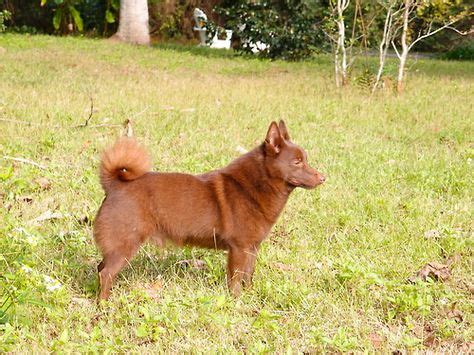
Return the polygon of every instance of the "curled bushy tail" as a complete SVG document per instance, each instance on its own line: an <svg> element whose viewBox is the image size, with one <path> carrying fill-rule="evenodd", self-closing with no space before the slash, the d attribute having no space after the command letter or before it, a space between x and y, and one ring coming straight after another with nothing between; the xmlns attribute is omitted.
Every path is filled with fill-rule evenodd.
<svg viewBox="0 0 474 355"><path fill-rule="evenodd" d="M101 157L100 172L100 181L102 186L106 193L110 191L111 187L118 181L130 181L138 178L143 175L151 169L151 165L148 153L144 148L137 143L135 139L126 137L121 137L114 145L103 152Z"/></svg>

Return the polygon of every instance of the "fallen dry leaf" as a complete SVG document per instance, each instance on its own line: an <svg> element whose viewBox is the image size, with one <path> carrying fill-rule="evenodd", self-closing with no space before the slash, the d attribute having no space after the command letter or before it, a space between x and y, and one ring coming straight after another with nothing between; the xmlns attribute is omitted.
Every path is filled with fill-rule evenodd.
<svg viewBox="0 0 474 355"><path fill-rule="evenodd" d="M92 225L92 221L89 217L88 215L82 215L82 216L77 219L77 220L80 224L87 225L91 226Z"/></svg>
<svg viewBox="0 0 474 355"><path fill-rule="evenodd" d="M35 179L35 181L39 186L42 190L46 190L50 189L51 185L52 185L50 180L44 177L40 177L40 178Z"/></svg>
<svg viewBox="0 0 474 355"><path fill-rule="evenodd" d="M435 333L428 333L423 340L423 345L427 347L437 347L439 344L439 340L435 338Z"/></svg>
<svg viewBox="0 0 474 355"><path fill-rule="evenodd" d="M443 264L435 262L430 262L423 267L417 274L409 279L410 282L414 282L418 279L425 281L427 281L428 277L436 281L444 281L448 279L451 275L448 265Z"/></svg>
<svg viewBox="0 0 474 355"><path fill-rule="evenodd" d="M145 286L144 289L145 293L151 298L154 299L158 298L163 287L163 282L160 280L158 280L154 282Z"/></svg>
<svg viewBox="0 0 474 355"><path fill-rule="evenodd" d="M461 255L459 254L455 254L453 255L447 259L446 263L447 265L450 269L452 268L454 264L458 264L461 260Z"/></svg>
<svg viewBox="0 0 474 355"><path fill-rule="evenodd" d="M456 323L459 323L463 322L463 313L460 311L455 309L448 312L448 317L451 319L455 320Z"/></svg>
<svg viewBox="0 0 474 355"><path fill-rule="evenodd" d="M81 154L91 145L91 141L89 140L88 140L84 142L81 147L79 154Z"/></svg>
<svg viewBox="0 0 474 355"><path fill-rule="evenodd" d="M435 230L429 230L424 233L424 237L427 239L436 239L440 237L441 235L439 231Z"/></svg>
<svg viewBox="0 0 474 355"><path fill-rule="evenodd" d="M190 267L194 269L199 270L207 269L207 265L205 261L201 260L190 259L186 260L182 260L177 262L176 264L185 267Z"/></svg>
<svg viewBox="0 0 474 355"><path fill-rule="evenodd" d="M435 330L431 324L427 323L426 323L423 328L424 333L423 334L423 344L427 347L435 347L439 345L439 341L436 337L436 333Z"/></svg>
<svg viewBox="0 0 474 355"><path fill-rule="evenodd" d="M290 265L279 262L275 262L273 265L280 270L285 271L292 271L293 269L294 268Z"/></svg>
<svg viewBox="0 0 474 355"><path fill-rule="evenodd" d="M369 334L369 339L372 345L375 349L380 349L385 340L385 338L377 333L374 332Z"/></svg>
<svg viewBox="0 0 474 355"><path fill-rule="evenodd" d="M464 342L466 343L462 343L459 348L460 353L468 354L472 354L474 351L474 342Z"/></svg>
<svg viewBox="0 0 474 355"><path fill-rule="evenodd" d="M450 308L450 309L447 313L447 317L450 319L454 320L456 323L460 323L463 322L463 314L460 310L456 309L456 303L453 303Z"/></svg>
<svg viewBox="0 0 474 355"><path fill-rule="evenodd" d="M20 196L16 197L16 200L20 202L31 203L32 203L33 199L31 196L30 196L24 195L26 196Z"/></svg>
<svg viewBox="0 0 474 355"><path fill-rule="evenodd" d="M62 213L58 212L53 212L50 210L48 210L36 218L32 220L30 220L30 223L34 223L33 224L41 222L47 220L53 219L57 219L64 218L64 216Z"/></svg>
<svg viewBox="0 0 474 355"><path fill-rule="evenodd" d="M90 300L86 298L76 297L72 297L71 299L72 303L82 306L89 306L91 305L91 301Z"/></svg>

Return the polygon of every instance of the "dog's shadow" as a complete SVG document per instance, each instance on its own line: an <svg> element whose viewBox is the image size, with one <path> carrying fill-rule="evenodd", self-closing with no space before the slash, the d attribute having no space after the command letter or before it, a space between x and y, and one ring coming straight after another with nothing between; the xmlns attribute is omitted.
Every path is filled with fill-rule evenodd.
<svg viewBox="0 0 474 355"><path fill-rule="evenodd" d="M211 287L225 283L225 254L221 251L217 251L201 249L181 248L158 248L151 245L146 245L139 252L123 270L118 275L114 288L122 288L128 285L143 285L143 286L152 284L158 280L165 284L177 282L184 284L188 284L190 279L198 280L196 281L205 285ZM84 271L84 275L77 275L76 282L76 286L80 289L89 297L97 295L99 286L97 272L97 265ZM97 258L98 265L101 258Z"/></svg>

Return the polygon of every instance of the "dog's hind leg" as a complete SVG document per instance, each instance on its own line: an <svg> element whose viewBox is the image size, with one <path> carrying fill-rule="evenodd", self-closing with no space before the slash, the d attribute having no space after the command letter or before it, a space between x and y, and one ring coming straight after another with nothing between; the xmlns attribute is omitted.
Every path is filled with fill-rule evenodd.
<svg viewBox="0 0 474 355"><path fill-rule="evenodd" d="M108 299L110 295L110 291L112 287L115 278L117 274L121 271L124 266L126 266L136 253L140 245L139 243L131 245L131 244L117 249L108 254L105 254L102 262L98 265L99 273L99 278L100 290L99 299Z"/></svg>

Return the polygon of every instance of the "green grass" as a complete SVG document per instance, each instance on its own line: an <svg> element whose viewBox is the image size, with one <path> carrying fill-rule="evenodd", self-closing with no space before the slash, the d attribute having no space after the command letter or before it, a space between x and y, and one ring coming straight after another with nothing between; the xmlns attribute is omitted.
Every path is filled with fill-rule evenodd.
<svg viewBox="0 0 474 355"><path fill-rule="evenodd" d="M429 348L436 351L466 351L473 340L472 266L473 228L473 132L474 62L410 61L405 95L397 96L387 89L370 98L367 89L355 84L340 91L334 87L330 57L321 56L304 63L269 62L235 56L230 53L166 46L142 48L96 40L35 36L1 35L0 42L0 196L3 205L0 216L0 352L156 352L255 352L386 351ZM120 276L108 303L96 304L96 266L101 259L92 240L92 221L104 196L97 179L99 152L122 132L119 126L127 117L133 121L135 133L151 150L155 170L197 173L221 167L237 156L236 146L250 148L263 139L270 120L285 118L294 140L307 149L311 162L327 175L327 182L315 191L296 190L259 255L254 286L238 299L231 298L225 287L225 254L209 250L145 247ZM445 282L406 282L429 261L444 262L455 255L451 278ZM61 218L31 222L46 211L60 213ZM43 165L45 169L7 159L3 156L29 159ZM186 267L180 260L204 260L206 268ZM88 127L78 128L89 117L91 97L95 108ZM462 313L462 321L453 316L452 308Z"/></svg>

